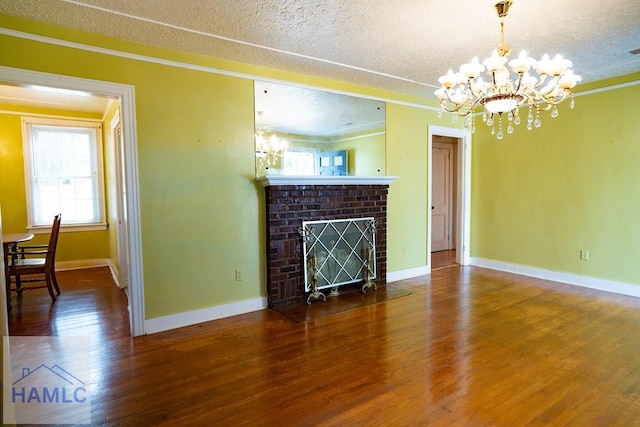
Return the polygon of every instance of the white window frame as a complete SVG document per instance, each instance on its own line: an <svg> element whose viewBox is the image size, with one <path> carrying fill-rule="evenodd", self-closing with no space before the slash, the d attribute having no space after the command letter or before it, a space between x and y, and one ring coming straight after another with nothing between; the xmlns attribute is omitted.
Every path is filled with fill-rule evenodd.
<svg viewBox="0 0 640 427"><path fill-rule="evenodd" d="M313 154L314 156L313 169L314 167L313 173L308 175L318 175L317 164L317 155L320 151L319 149L303 147L295 147L293 148L289 148L283 155L282 173L285 175L290 175L294 174L289 170L289 172L285 167L284 160L284 156L290 153L292 154L296 153Z"/></svg>
<svg viewBox="0 0 640 427"><path fill-rule="evenodd" d="M75 119L71 120L46 117L34 117L22 116L23 149L26 197L27 205L27 228L29 232L36 234L49 232L52 224L36 224L34 212L34 196L33 187L31 131L32 125L37 125L82 128L92 128L95 133L95 156L97 179L97 199L98 220L93 222L65 224L64 211L62 215L61 231L90 231L107 229L105 204L102 127L101 122Z"/></svg>

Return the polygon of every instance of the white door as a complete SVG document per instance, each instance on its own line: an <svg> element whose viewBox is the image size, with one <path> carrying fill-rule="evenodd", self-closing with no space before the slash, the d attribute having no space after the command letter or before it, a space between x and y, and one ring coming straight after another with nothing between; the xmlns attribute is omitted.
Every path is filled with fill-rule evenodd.
<svg viewBox="0 0 640 427"><path fill-rule="evenodd" d="M114 124L113 132L115 152L116 186L117 222L116 234L117 238L118 264L118 283L119 287L124 289L125 294L129 295L128 290L129 265L128 264L128 248L127 211L126 206L127 194L127 190L124 173L124 141L122 137L121 126L119 120ZM118 111L117 117L120 116Z"/></svg>
<svg viewBox="0 0 640 427"><path fill-rule="evenodd" d="M451 249L452 225L453 167L452 154L453 150L453 146L449 144L439 143L433 143L432 152L432 198L431 215L432 213L431 248L432 252L447 250Z"/></svg>

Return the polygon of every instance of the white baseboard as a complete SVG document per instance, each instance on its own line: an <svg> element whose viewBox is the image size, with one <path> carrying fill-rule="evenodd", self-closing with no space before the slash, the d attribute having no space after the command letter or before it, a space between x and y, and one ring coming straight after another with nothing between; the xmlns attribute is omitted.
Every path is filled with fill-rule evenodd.
<svg viewBox="0 0 640 427"><path fill-rule="evenodd" d="M56 271L73 270L78 269L111 266L111 260L107 258L108 259L91 259L85 260L63 261L57 262L55 263Z"/></svg>
<svg viewBox="0 0 640 427"><path fill-rule="evenodd" d="M430 274L430 266L425 266L409 269L392 272L387 272L387 283L403 280Z"/></svg>
<svg viewBox="0 0 640 427"><path fill-rule="evenodd" d="M111 262L109 263L109 267L111 274L112 278L114 282L118 288L123 289L119 282L119 272L115 265Z"/></svg>
<svg viewBox="0 0 640 427"><path fill-rule="evenodd" d="M118 272L116 268L110 259L93 259L89 260L62 261L56 263L56 271L74 270L87 268L104 267L108 267L111 273L112 278L114 282L118 288L122 289L119 283L118 278Z"/></svg>
<svg viewBox="0 0 640 427"><path fill-rule="evenodd" d="M194 311L180 313L173 315L144 320L144 329L146 334L150 334L214 320L260 310L267 308L268 303L266 297L261 297L250 299Z"/></svg>
<svg viewBox="0 0 640 427"><path fill-rule="evenodd" d="M640 297L640 285L619 282L562 272L558 272L535 267L526 266L488 259L471 257L470 264L475 266L517 274L532 277L593 289L637 297Z"/></svg>

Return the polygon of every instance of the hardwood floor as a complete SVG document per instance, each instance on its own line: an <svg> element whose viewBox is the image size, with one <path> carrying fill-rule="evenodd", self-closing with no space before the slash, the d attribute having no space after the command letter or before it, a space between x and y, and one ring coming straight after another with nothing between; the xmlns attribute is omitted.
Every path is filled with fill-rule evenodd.
<svg viewBox="0 0 640 427"><path fill-rule="evenodd" d="M56 273L62 292L53 305L46 289L25 290L21 298L12 291L12 308L8 317L9 331L10 335L19 336L29 335L34 336L84 335L99 336L101 340L109 340L130 336L127 300L122 290L115 286L110 271L107 267L64 271Z"/></svg>
<svg viewBox="0 0 640 427"><path fill-rule="evenodd" d="M92 423L121 426L156 425L375 426L530 426L640 426L640 299L585 289L473 267L453 267L433 271L432 275L393 283L410 291L411 295L296 324L275 311L265 310L133 339L124 335L121 320L126 311L120 298L115 302L110 294L99 292L93 299L96 322L86 315L87 329L73 321L58 323L57 316L65 316L63 296L72 294L61 275L62 294L56 309L42 314L43 322L58 324L50 329L35 325L35 330L62 335L85 331L95 334L92 358ZM12 314L12 328L29 334L29 327L20 327ZM33 313L28 324L38 325Z"/></svg>
<svg viewBox="0 0 640 427"><path fill-rule="evenodd" d="M454 248L453 250L449 250L433 252L431 254L431 266L432 270L443 268L451 267L457 265L456 258L456 251Z"/></svg>

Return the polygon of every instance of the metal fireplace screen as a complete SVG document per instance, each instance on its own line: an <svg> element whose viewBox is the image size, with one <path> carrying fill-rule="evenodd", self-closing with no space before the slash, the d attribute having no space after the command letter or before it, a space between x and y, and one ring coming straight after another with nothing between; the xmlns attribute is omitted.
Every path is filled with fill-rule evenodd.
<svg viewBox="0 0 640 427"><path fill-rule="evenodd" d="M373 217L365 218L319 221L303 221L300 233L303 238L305 285L305 292L312 291L314 278L317 289L331 288L364 280L376 279L375 246L376 223Z"/></svg>

